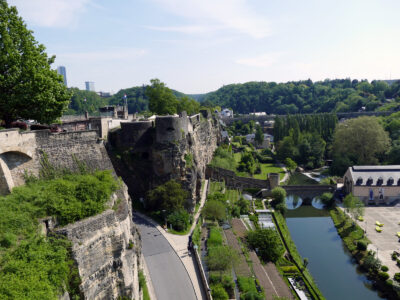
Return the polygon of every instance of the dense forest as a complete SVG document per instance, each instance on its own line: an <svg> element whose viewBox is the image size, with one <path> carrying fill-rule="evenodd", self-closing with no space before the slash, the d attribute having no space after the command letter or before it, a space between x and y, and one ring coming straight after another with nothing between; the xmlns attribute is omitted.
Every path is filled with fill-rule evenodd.
<svg viewBox="0 0 400 300"><path fill-rule="evenodd" d="M375 81L343 79L327 80L314 83L310 80L283 83L267 82L249 82L242 84L233 84L224 86L216 91L204 94L190 94L186 95L178 91L170 89L178 99L186 96L199 102L204 106L213 107L218 106L232 108L235 113L266 112L276 114L314 113L331 112L342 112L357 111L364 107L366 111L383 110L396 110L400 103L400 80L390 85L383 81ZM105 104L116 105L124 103L124 95L127 96L128 109L129 113L141 112L149 110L149 102L146 93L147 85L119 90L113 97L102 98L93 92L88 92L72 88L73 95L67 114L80 114L87 110L91 112L97 111L97 108Z"/></svg>
<svg viewBox="0 0 400 300"><path fill-rule="evenodd" d="M379 110L388 110L393 109L400 104L400 80L390 85L383 81L373 81L370 83L365 80L361 81L346 79L327 80L314 83L310 80L283 83L267 82L250 82L242 84L232 84L223 87L214 92L208 93L203 99L202 104L206 106L217 106L232 108L235 113L264 112L278 114L314 113L327 112L338 112L357 111L363 107L368 111Z"/></svg>
<svg viewBox="0 0 400 300"><path fill-rule="evenodd" d="M288 157L299 164L304 165L310 169L322 166L325 158L330 158L331 154L331 148L334 130L338 121L335 114L316 114L312 115L292 115L285 117L275 117L274 139L277 150L277 158L284 162Z"/></svg>

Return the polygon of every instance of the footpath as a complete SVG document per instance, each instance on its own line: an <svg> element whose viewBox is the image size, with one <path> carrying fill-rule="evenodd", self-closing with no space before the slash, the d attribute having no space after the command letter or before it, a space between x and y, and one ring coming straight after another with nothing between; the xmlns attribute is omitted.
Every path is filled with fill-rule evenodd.
<svg viewBox="0 0 400 300"><path fill-rule="evenodd" d="M203 188L201 197L200 206L198 210L193 219L193 223L188 234L182 235L171 234L150 218L142 214L137 213L142 217L154 225L158 230L167 240L178 256L182 262L189 276L194 288L197 299L207 299L201 281L200 272L198 269L195 259L187 249L188 245L189 237L192 233L196 225L196 223L200 215L201 209L203 207L206 200L208 184L208 180L205 180Z"/></svg>

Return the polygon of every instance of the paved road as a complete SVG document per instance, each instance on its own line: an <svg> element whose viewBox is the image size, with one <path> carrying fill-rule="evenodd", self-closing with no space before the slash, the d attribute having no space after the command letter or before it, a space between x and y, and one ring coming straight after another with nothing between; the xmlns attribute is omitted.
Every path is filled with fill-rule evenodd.
<svg viewBox="0 0 400 300"><path fill-rule="evenodd" d="M153 225L134 213L134 223L138 226L142 241L142 250L150 275L153 286L158 300L169 300L173 299L180 300L187 300L196 299L196 297L194 289L187 272L179 258L163 235Z"/></svg>

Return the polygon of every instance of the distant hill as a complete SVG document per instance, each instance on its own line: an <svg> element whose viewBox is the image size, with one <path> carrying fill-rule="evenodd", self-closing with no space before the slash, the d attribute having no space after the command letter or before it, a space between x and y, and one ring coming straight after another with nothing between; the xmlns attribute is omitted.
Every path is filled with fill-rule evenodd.
<svg viewBox="0 0 400 300"><path fill-rule="evenodd" d="M217 106L232 108L235 113L266 112L276 114L288 114L322 112L338 112L357 111L364 108L368 111L396 109L400 104L400 81L375 81L369 82L365 80L338 79L332 80L327 80L316 82L308 80L283 83L267 82L249 82L241 84L226 85L215 91L203 94L185 94L176 90L172 90L177 97L187 96L200 102L206 106ZM141 112L148 109L148 100L145 94L146 85L120 90L110 98L102 98L95 93L73 89L74 95L70 107L69 113L82 113L86 110L93 112L97 111L98 107L105 105L123 105L126 93L129 113ZM83 102L86 97L87 101Z"/></svg>
<svg viewBox="0 0 400 300"><path fill-rule="evenodd" d="M309 80L283 83L267 82L249 82L242 84L235 84L227 85L214 92L210 92L203 97L201 97L203 105L217 105L224 107L232 108L235 113L265 112L276 114L288 114L322 112L338 112L357 111L363 108L369 111L380 109L385 106L392 109L398 106L400 101L400 81L395 82L390 85L384 81L373 81L370 83L365 80L361 81L346 79L336 79L317 82Z"/></svg>

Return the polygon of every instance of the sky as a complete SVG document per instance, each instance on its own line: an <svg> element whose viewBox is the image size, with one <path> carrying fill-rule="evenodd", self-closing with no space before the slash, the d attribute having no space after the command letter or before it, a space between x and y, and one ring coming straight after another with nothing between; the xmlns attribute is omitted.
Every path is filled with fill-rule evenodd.
<svg viewBox="0 0 400 300"><path fill-rule="evenodd" d="M310 79L314 81L337 78L376 79L400 79L400 17L400 0L337 0L333 1L309 0L92 0L8 0L9 4L15 6L38 42L45 45L49 55L56 55L55 68L60 65L66 66L68 85L84 89L84 81L94 81L96 90L116 93L119 89L149 84L150 79L157 78L166 83L168 87L189 94L211 92L226 84L254 81L268 81L283 82Z"/></svg>

